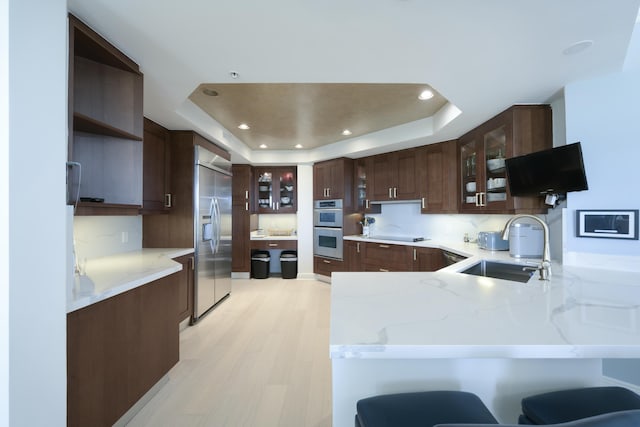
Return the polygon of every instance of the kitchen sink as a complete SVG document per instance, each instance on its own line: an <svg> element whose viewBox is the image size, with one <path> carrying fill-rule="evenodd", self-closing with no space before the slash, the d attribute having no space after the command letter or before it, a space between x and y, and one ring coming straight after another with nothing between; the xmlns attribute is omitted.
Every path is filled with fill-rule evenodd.
<svg viewBox="0 0 640 427"><path fill-rule="evenodd" d="M483 260L459 272L466 274L488 277L521 282L523 283L528 282L535 271L534 267L521 264L514 264L499 262Z"/></svg>

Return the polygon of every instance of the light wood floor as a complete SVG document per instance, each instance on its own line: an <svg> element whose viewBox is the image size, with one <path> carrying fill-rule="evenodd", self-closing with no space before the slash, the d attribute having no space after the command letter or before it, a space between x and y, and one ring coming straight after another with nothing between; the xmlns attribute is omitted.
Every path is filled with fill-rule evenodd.
<svg viewBox="0 0 640 427"><path fill-rule="evenodd" d="M329 314L330 284L314 281L271 278L262 280L234 280L231 295L196 325L183 330L180 339L180 361L169 373L169 381L159 392L129 423L129 427L152 426L200 426L303 426L316 427L331 426L331 368L329 356Z"/></svg>

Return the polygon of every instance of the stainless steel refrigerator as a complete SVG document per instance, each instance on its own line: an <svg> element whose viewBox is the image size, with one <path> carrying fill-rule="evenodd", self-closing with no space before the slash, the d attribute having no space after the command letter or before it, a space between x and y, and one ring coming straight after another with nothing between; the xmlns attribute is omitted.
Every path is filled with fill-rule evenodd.
<svg viewBox="0 0 640 427"><path fill-rule="evenodd" d="M194 309L193 324L197 321L231 292L231 263L232 205L231 166L230 162L197 145L195 156L196 162L194 174L194 199L195 207L194 232L195 240L194 244L195 252Z"/></svg>

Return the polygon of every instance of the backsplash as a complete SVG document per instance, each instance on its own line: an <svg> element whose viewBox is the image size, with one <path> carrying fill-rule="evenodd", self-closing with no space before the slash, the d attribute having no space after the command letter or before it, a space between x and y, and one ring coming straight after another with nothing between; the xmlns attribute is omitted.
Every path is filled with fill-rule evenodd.
<svg viewBox="0 0 640 427"><path fill-rule="evenodd" d="M297 214L260 214L258 217L258 228L263 230L266 234L270 229L277 230L292 230L297 231Z"/></svg>
<svg viewBox="0 0 640 427"><path fill-rule="evenodd" d="M420 203L401 203L399 204L383 204L381 214L366 215L375 218L375 222L371 227L370 231L371 235L400 235L450 241L463 241L466 232L473 242L479 231L501 231L511 215L491 215L487 214L477 215L449 214L420 214Z"/></svg>
<svg viewBox="0 0 640 427"><path fill-rule="evenodd" d="M130 251L142 249L142 216L75 216L74 221L74 235L76 256L78 260L97 258Z"/></svg>

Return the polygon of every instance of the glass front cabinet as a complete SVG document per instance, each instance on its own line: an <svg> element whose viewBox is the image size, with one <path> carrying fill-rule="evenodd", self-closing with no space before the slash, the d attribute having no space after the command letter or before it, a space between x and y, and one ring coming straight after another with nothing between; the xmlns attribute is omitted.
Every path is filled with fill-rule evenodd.
<svg viewBox="0 0 640 427"><path fill-rule="evenodd" d="M463 136L459 140L459 151L461 183L460 196L460 212L469 213L479 212L496 213L542 213L547 212L542 197L510 197L504 159L546 149L552 147L551 124L551 111L548 105L532 105L530 106L514 106Z"/></svg>
<svg viewBox="0 0 640 427"><path fill-rule="evenodd" d="M296 213L297 209L297 190L296 167L284 167L268 168L254 168L254 174L257 188L255 192L257 196L258 213Z"/></svg>

